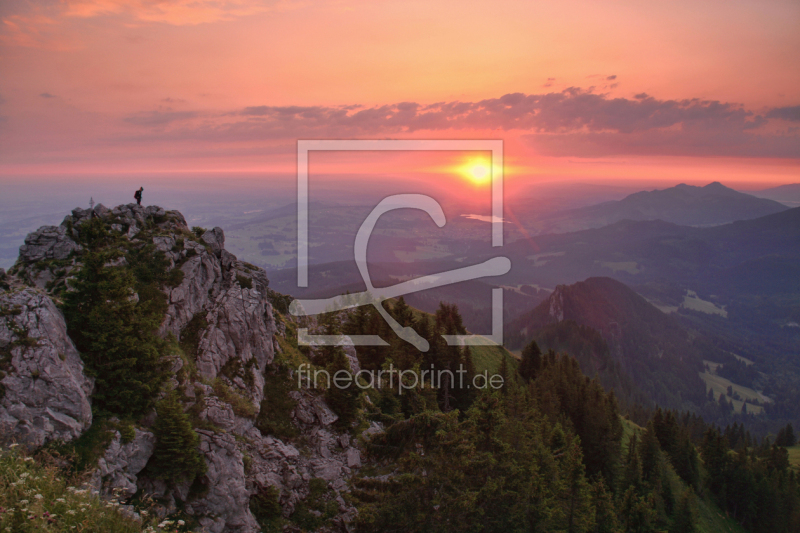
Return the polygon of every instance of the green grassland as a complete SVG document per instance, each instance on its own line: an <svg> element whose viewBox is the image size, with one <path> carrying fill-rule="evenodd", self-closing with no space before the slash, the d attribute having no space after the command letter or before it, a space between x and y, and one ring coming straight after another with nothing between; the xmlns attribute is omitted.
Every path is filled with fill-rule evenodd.
<svg viewBox="0 0 800 533"><path fill-rule="evenodd" d="M717 314L727 319L727 311L722 307L717 307L714 303L700 299L694 291L689 290L685 296L682 305L685 308L709 314Z"/></svg>
<svg viewBox="0 0 800 533"><path fill-rule="evenodd" d="M615 273L621 271L626 272L630 274L637 274L641 271L637 262L633 261L625 261L621 262L599 262L600 265L611 270Z"/></svg>
<svg viewBox="0 0 800 533"><path fill-rule="evenodd" d="M800 445L796 445L794 446L786 448L788 452L790 465L795 469L800 470Z"/></svg>
<svg viewBox="0 0 800 533"><path fill-rule="evenodd" d="M727 379L717 375L714 373L719 364L708 361L706 361L711 371L699 373L700 377L704 380L708 389L713 389L715 398L722 394L727 394L727 389L729 385L736 394L737 392L742 399L758 400L763 403L768 400L753 389L734 383ZM763 411L763 407L750 404L747 407L748 413L755 414L759 414ZM728 399L733 402L735 411L739 412L744 401L730 398Z"/></svg>
<svg viewBox="0 0 800 533"><path fill-rule="evenodd" d="M712 502L705 498L698 496L695 501L696 533L746 533L745 529L734 520L728 517ZM621 418L623 430L623 435L621 444L623 456L627 454L630 437L635 433L641 434L645 429L626 418ZM666 472L667 480L671 485L673 493L678 500L681 494L687 489L687 485L677 474L671 465L667 464ZM800 446L798 446L797 460L800 464Z"/></svg>
<svg viewBox="0 0 800 533"><path fill-rule="evenodd" d="M712 502L699 496L696 500L696 533L746 533L746 530L737 522L733 519L727 516ZM670 466L668 469L668 477L673 484L673 491L677 494L681 494L685 489L685 485ZM679 486L680 490L674 490Z"/></svg>
<svg viewBox="0 0 800 533"><path fill-rule="evenodd" d="M519 360L503 347L494 345L483 345L479 346L470 346L470 351L477 374L488 370L489 375L500 373L501 363L505 357L509 375L515 374L519 364Z"/></svg>
<svg viewBox="0 0 800 533"><path fill-rule="evenodd" d="M623 451L623 455L627 453L630 439L634 434L639 434L645 429L628 419L621 417L623 432L622 440L621 442Z"/></svg>

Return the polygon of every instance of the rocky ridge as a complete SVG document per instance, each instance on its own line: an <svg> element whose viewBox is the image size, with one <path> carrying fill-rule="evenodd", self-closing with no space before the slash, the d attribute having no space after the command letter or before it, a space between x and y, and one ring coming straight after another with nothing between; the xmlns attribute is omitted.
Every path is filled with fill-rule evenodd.
<svg viewBox="0 0 800 533"><path fill-rule="evenodd" d="M144 419L129 442L124 442L118 430L98 463L92 482L105 497L116 492L128 497L139 491L157 498L166 514L180 504L207 532L256 532L261 529L250 508L252 498L268 489L278 492L282 515L289 518L309 494L312 480L323 480L339 512L332 523L344 528L356 511L344 501L348 478L361 466L361 454L353 436L333 429L337 417L320 396L305 390L288 392L296 406L290 415L304 445L300 447L260 431L255 423L264 397L265 373L274 360L277 336L287 331L270 304L267 275L262 269L241 261L224 249L224 230L192 231L181 214L154 206L146 207L130 204L109 209L99 204L91 210L76 209L57 227L43 227L27 236L12 274L28 286L0 284L0 347L5 355L1 384L5 390L0 406L3 436L38 447L52 440L68 441L78 437L92 424L90 401L93 380L86 377L80 357L67 333L64 319L53 300L69 288L70 274L79 267L82 250L79 237L83 222L98 217L127 246L143 246L150 243L169 261L169 268L182 270L182 281L174 287L162 287L169 304L159 334L182 340L194 335L194 353L174 355L172 385L181 391L185 409L195 412L203 427L197 431L208 472L194 483L203 489L195 492L188 482L173 487L147 476L146 466L157 441L150 428L156 413Z"/></svg>

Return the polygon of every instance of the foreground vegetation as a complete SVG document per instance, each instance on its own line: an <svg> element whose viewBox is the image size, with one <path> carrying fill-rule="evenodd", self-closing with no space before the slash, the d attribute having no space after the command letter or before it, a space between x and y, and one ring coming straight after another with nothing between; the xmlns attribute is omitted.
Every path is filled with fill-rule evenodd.
<svg viewBox="0 0 800 533"><path fill-rule="evenodd" d="M146 533L186 531L182 520L161 520L142 506L135 515L132 507L122 506L118 500L103 501L91 490L71 483L63 471L53 465L43 465L15 448L0 451L0 531L17 533L36 532Z"/></svg>

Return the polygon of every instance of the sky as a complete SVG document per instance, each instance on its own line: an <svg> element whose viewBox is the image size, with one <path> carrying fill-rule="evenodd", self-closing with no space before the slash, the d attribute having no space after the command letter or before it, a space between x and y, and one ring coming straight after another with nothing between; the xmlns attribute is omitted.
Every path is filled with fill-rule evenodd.
<svg viewBox="0 0 800 533"><path fill-rule="evenodd" d="M0 183L20 185L57 179L115 180L115 176L168 174L187 181L209 172L269 177L294 174L297 139L502 139L509 186L563 180L655 184L722 182L748 190L800 181L800 4L796 0L643 2L639 1L452 1L70 0L0 2ZM385 175L467 180L463 155L445 154L435 162L426 154L379 158L350 155L317 159L315 172L376 180Z"/></svg>

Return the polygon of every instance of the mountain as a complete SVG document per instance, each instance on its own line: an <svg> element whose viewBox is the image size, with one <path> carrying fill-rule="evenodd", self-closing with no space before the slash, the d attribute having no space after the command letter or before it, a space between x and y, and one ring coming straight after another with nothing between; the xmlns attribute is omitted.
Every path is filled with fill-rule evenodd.
<svg viewBox="0 0 800 533"><path fill-rule="evenodd" d="M681 225L694 226L708 226L722 224L738 220L753 219L785 210L786 206L778 202L764 198L760 198L733 190L717 182L701 187L682 184L663 190L643 191L632 194L621 200L605 202L596 205L569 210L543 217L543 223L553 231L563 228L587 228L604 226L623 220L661 220Z"/></svg>
<svg viewBox="0 0 800 533"><path fill-rule="evenodd" d="M465 531L469 529L567 531L572 523L603 530L665 530L741 531L723 510L747 524L768 523L770 531L789 533L790 510L800 508L777 449L751 447L746 466L709 458L712 451L723 457L745 437L743 426L727 430L721 446L702 445L705 476L693 440L707 431L702 419L665 413L635 409L623 420L615 396L580 370L585 366L566 354L548 354L525 371L500 348L480 345L469 352L442 342L444 333L465 334L458 308L443 303L434 316L425 316L397 298L382 309L403 326L417 328L431 348L423 353L397 335L375 307L299 319L288 314L291 298L272 291L266 272L226 251L223 229L189 228L181 212L132 204L72 211L59 226L46 226L28 235L12 270L0 272L0 475L17 483L0 483L0 521L7 530L41 530L41 523L62 530L87 524L99 531L193 531L252 533L260 531ZM617 281L598 277L572 286L561 286L529 315L528 327L542 326L540 340L597 359L592 368L610 377L617 391L650 392L665 405L693 406L698 352L709 353L681 326ZM299 345L302 333L337 336L375 334L376 329L386 345L335 346ZM706 479L730 479L745 470L735 499ZM753 496L782 504L765 510L742 504ZM316 389L317 371L335 370L334 380ZM342 386L340 371L363 380ZM35 490L48 496L27 499ZM744 517L732 511L752 508Z"/></svg>
<svg viewBox="0 0 800 533"><path fill-rule="evenodd" d="M790 207L795 207L800 206L800 183L796 183L792 184L787 184L772 188L765 189L757 191L750 191L749 194L756 197L770 199L781 203Z"/></svg>
<svg viewBox="0 0 800 533"><path fill-rule="evenodd" d="M561 349L553 344L552 326L571 322L597 331L608 346L608 352L619 368L602 363L607 370L621 372L621 381L633 381L637 392L642 392L652 401L669 408L698 410L705 402L705 385L698 375L703 368L703 359L712 359L707 349L673 317L662 312L626 285L608 277L596 277L570 285L559 285L549 298L507 326L507 345L519 349L531 340L541 340L544 348ZM600 347L593 352L595 357L601 356L604 349ZM600 371L601 367L595 366L594 370Z"/></svg>

